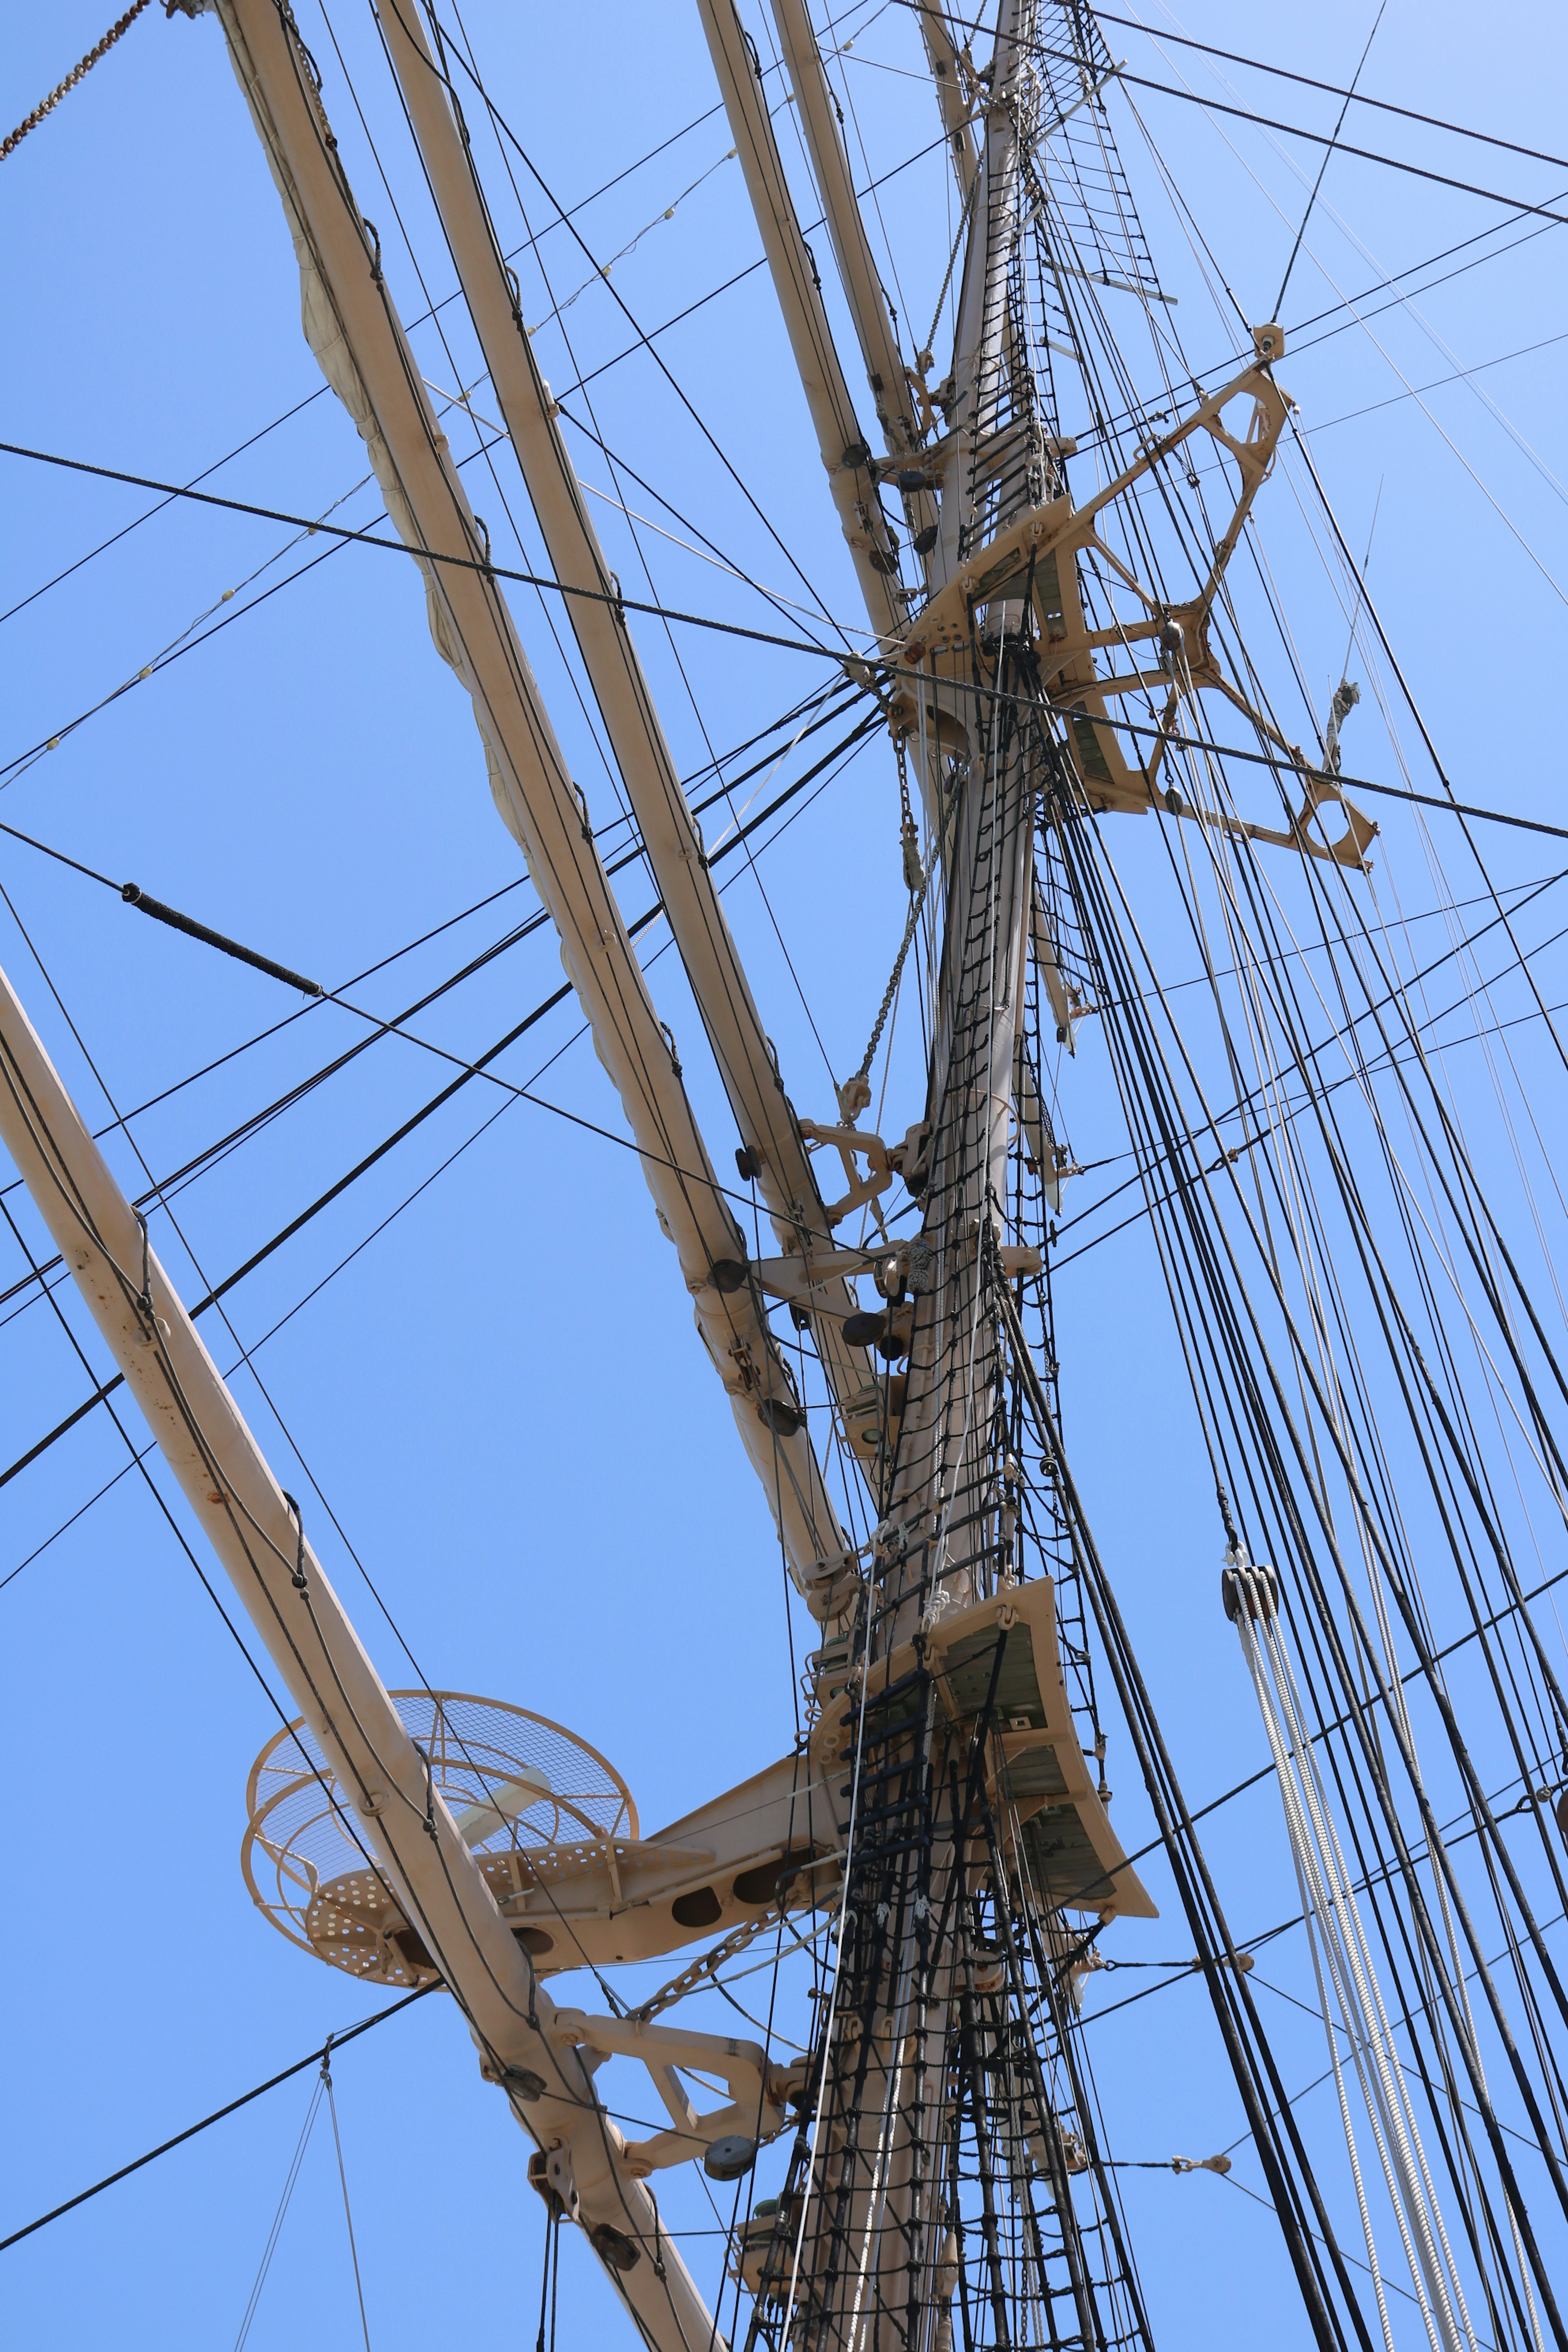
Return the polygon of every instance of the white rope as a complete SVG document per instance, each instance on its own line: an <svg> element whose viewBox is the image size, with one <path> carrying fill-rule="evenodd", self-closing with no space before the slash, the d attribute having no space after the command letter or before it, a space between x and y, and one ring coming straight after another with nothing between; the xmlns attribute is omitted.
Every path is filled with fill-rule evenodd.
<svg viewBox="0 0 1568 2352"><path fill-rule="evenodd" d="M1320 1776L1283 1632L1276 1617L1265 1635L1274 1652L1275 1673L1286 1702L1296 1754L1306 1760L1302 1780L1312 1800L1320 1835L1331 1860L1339 1903L1349 1906L1350 1950L1371 2016L1375 2019L1379 2074L1406 2164L1414 2161L1424 2194L1414 2208L1436 2303L1445 2302L1445 2281L1448 2282L1465 2339L1475 2352L1477 2342L1410 2098L1405 2069L1399 2058L1335 1824ZM1433 2236L1441 2251L1442 2268L1438 2264ZM1447 2326L1452 2330L1454 2312L1448 2311Z"/></svg>
<svg viewBox="0 0 1568 2352"><path fill-rule="evenodd" d="M1273 1759L1302 1903L1326 2035L1385 2346L1394 2350L1381 2274L1342 2066L1341 2035L1347 2044L1432 2352L1478 2352L1477 2342L1337 1829L1318 1767L1277 1604L1272 1577L1236 1556L1231 1560L1237 1629Z"/></svg>
<svg viewBox="0 0 1568 2352"><path fill-rule="evenodd" d="M1331 2026L1329 1996L1323 1981L1323 1960L1316 1927L1314 1906L1301 1856L1304 1843L1286 1751L1264 1675L1259 1650L1248 1629L1242 1633L1242 1647L1258 1701L1281 1792L1302 1915L1306 1924L1321 2010L1323 2015L1331 2061L1366 2252L1386 2352L1394 2351L1381 2270L1344 2081L1339 2038Z"/></svg>

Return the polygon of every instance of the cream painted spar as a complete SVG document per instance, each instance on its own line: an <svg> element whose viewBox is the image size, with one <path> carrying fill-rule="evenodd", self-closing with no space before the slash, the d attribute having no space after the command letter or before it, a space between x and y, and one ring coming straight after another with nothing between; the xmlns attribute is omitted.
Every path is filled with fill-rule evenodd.
<svg viewBox="0 0 1568 2352"><path fill-rule="evenodd" d="M591 826L497 582L485 572L487 550L386 287L376 251L348 186L307 58L293 26L269 0L218 0L216 8L289 223L300 273L303 325L313 352L361 434L391 517L408 545L457 562L421 561L433 638L472 697L499 813L526 856L531 877L562 940L562 958L632 1129L663 1231L674 1244L700 1336L729 1398L742 1444L769 1496L795 1581L805 1592L832 1579L848 1551L785 1366L745 1276L746 1240L726 1202L687 1097L674 1044L658 1016L618 904L594 845Z"/></svg>

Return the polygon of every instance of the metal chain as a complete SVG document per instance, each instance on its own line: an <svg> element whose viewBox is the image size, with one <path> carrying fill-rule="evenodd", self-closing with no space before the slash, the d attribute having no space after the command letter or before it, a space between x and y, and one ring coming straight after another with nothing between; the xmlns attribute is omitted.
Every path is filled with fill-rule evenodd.
<svg viewBox="0 0 1568 2352"><path fill-rule="evenodd" d="M632 2012L633 2017L646 2022L683 1998L720 1967L741 1952L763 1931L780 1923L784 1915L781 1907L774 1906L755 1922L746 1922Z"/></svg>
<svg viewBox="0 0 1568 2352"><path fill-rule="evenodd" d="M901 812L900 824L900 839L904 879L907 887L912 892L921 887L921 868L919 851L919 834L910 802L908 779L905 739L900 735L896 740L895 749Z"/></svg>
<svg viewBox="0 0 1568 2352"><path fill-rule="evenodd" d="M134 4L54 89L0 144L0 160L9 156L26 137L84 77L87 73L120 39L149 4L149 0L134 0Z"/></svg>
<svg viewBox="0 0 1568 2352"><path fill-rule="evenodd" d="M935 308L931 330L917 356L918 366L921 354L930 352L933 347L943 307L961 248L965 237L976 190L981 175L978 170L972 180L962 208L961 215Z"/></svg>
<svg viewBox="0 0 1568 2352"><path fill-rule="evenodd" d="M956 786L951 794L941 829L933 837L916 887L912 889L910 912L903 935L865 1053L855 1077L866 1081L900 983L902 969L913 938L937 860L945 842L960 794ZM912 828L906 787L904 804L906 819ZM903 782L903 755L901 741L899 747L900 779Z"/></svg>

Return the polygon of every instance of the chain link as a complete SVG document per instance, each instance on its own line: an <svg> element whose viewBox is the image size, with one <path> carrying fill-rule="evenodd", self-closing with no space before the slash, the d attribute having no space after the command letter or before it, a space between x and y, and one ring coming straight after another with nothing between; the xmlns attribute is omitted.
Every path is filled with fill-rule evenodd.
<svg viewBox="0 0 1568 2352"><path fill-rule="evenodd" d="M862 1061L854 1077L866 1081L900 983L902 971L940 853L945 843L960 794L956 785L951 793L941 828L933 837L923 866L917 868L916 878L911 884L911 902L906 927ZM900 787L903 797L903 833L906 881L910 876L910 849L918 840L909 800L902 739L897 746Z"/></svg>
<svg viewBox="0 0 1568 2352"><path fill-rule="evenodd" d="M65 79L0 144L0 160L9 156L26 137L84 77L87 72L113 47L149 4L149 0L134 0L134 4L80 61Z"/></svg>

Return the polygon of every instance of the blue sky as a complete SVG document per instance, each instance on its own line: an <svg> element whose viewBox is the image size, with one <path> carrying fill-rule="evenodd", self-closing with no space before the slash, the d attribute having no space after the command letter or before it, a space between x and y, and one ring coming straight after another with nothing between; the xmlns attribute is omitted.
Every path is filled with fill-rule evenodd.
<svg viewBox="0 0 1568 2352"><path fill-rule="evenodd" d="M592 1126L471 1088L237 1292L213 1345L266 1444L389 1684L416 1680L356 1558L431 1681L538 1708L610 1755L651 1828L782 1753L795 1731L790 1612L775 1547L629 1152L605 1082L567 1004L500 1066ZM303 558L281 527L146 494L5 457L5 761L64 737L5 779L0 818L336 987L520 877L462 694L432 651L413 569L395 554L345 548L260 602ZM137 1473L122 1438L100 1411L5 1491L0 1578L0 1631L13 1794L0 1835L9 1920L0 2235L261 2079L374 2005L269 1931L238 1874L246 1772L277 1720ZM517 245L667 139L673 142L518 262L552 383L589 378L574 448L614 562L654 601L765 627L778 614L733 573L851 623L856 602L693 9L507 10L482 1L467 16L489 90L531 162L487 149L486 186ZM1461 798L1561 821L1557 670L1568 578L1561 394L1564 249L1552 223L1521 220L1444 267L1496 254L1402 307L1364 289L1507 217L1477 196L1336 156L1289 285L1286 381L1347 534L1364 546L1379 609ZM214 23L152 11L3 168L7 441L174 482L216 464L223 494L307 516L343 499L366 467L299 333L297 279L278 204ZM1220 1539L1152 1251L1136 1228L1077 1260L1057 1287L1065 1407L1079 1478L1194 1802L1253 1772L1266 1751L1216 1594ZM521 2141L438 1998L345 2052L337 2083L374 2344L454 2345L487 2325L532 2329L542 2231ZM0 2259L0 2307L14 2340L39 2347L231 2341L310 2095L307 2075ZM0 956L95 1127L296 1012L296 997L142 919L80 876L0 840ZM731 918L798 1110L823 1118L868 1033L902 922L893 761L875 742L728 892ZM1205 270L1257 319L1270 309L1320 152L1141 89L1112 102L1120 148L1192 362L1207 381L1235 345ZM230 1268L443 1084L450 1066L397 1041L376 1048L191 1187L160 1247L192 1294ZM1493 17L1391 0L1364 74L1369 92L1550 152L1563 147L1564 56L1556 12L1520 5ZM1255 2334L1261 2291L1282 2344L1304 2343L1270 2217L1211 2175L1122 2175L1161 2343ZM299 17L405 320L452 287L367 12L306 0ZM1183 1986L1109 2019L1091 2039L1110 2142L1127 2158L1209 2154L1242 2128L1198 1988ZM824 683L819 660L647 621L637 632L684 774ZM363 1034L350 1013L321 1007L130 1122L144 1166L164 1174ZM339 2346L357 2325L335 2173L317 2134L249 2342ZM1343 620L1286 468L1266 488L1258 522L1320 716L1344 658ZM901 10L865 30L854 122L879 173L929 147L939 126ZM1220 1L1171 26L1337 83L1355 68L1372 17L1364 5L1268 17ZM0 1331L7 1460L70 1410L89 1383L61 1325L37 1302ZM544 929L422 1016L426 1038L471 1056L560 983ZM1250 1937L1296 1908L1268 1790L1215 1816L1211 1846L1237 1929ZM912 315L930 316L953 229L941 160L924 153L879 197ZM1568 171L1362 113L1358 142L1532 204L1560 197ZM1108 24L1129 69L1327 131L1337 101L1202 59ZM549 599L515 590L517 621L596 818L616 802ZM103 30L94 9L66 0L12 25L0 110L18 120ZM526 884L362 983L357 1000L383 1013L410 1003L533 906ZM1408 813L1385 803L1375 883L1412 914L1483 887L1456 840L1437 878ZM1060 1097L1079 1159L1110 1159L1125 1140L1092 1022ZM652 973L720 1161L733 1138L672 952ZM1173 979L1193 970L1138 826L1112 846ZM595 2266L567 2242L564 2341L621 2340ZM540 568L527 501L500 462L479 496L503 560ZM1486 851L1500 884L1555 875L1562 844L1493 829ZM1516 1082L1559 1151L1562 1073L1527 1030ZM1119 1931L1118 1958L1184 1959L1187 1937L1153 1863L1160 1925ZM414 337L432 384L479 373L453 310ZM1370 696L1349 724L1345 765L1393 783L1400 773ZM1269 2016L1291 2082L1320 2071L1321 2032L1281 1997ZM885 1129L899 1134L921 1108L910 1023L894 1045ZM1510 1182L1495 1115L1467 1065L1454 1077L1488 1167ZM1130 1846L1148 1832L1130 1757L1111 1751L1119 1826ZM669 2180L672 2226L716 2227L700 2179ZM658 341L667 375L636 338L725 285ZM149 666L154 673L68 734L66 726ZM131 1190L148 1181L120 1137L110 1155ZM1537 967L1550 1003L1567 992L1554 950ZM1557 929L1551 894L1531 910L1532 941ZM362 488L337 511L368 525L378 503ZM689 2258L710 2278L718 2239L694 2235ZM1102 1977L1090 2007L1143 1980Z"/></svg>

